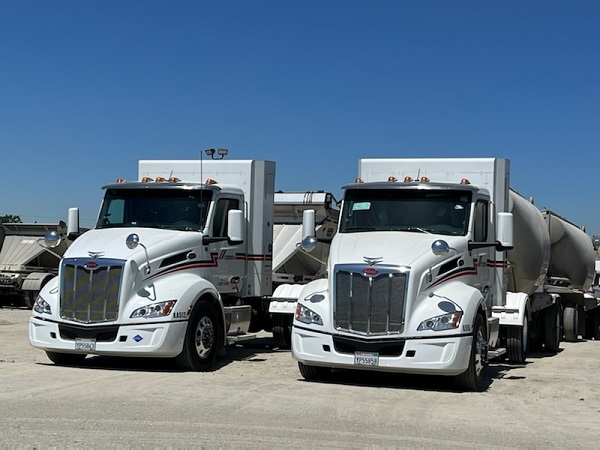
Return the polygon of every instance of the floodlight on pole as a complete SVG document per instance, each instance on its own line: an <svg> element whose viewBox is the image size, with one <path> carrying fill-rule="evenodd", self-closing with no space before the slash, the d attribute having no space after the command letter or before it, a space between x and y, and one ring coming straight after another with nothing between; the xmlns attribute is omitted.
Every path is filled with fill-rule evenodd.
<svg viewBox="0 0 600 450"><path fill-rule="evenodd" d="M213 159L223 159L228 153L228 149L225 149L221 148L217 150L213 149L209 149L205 150L205 153ZM220 157L214 157L216 153Z"/></svg>

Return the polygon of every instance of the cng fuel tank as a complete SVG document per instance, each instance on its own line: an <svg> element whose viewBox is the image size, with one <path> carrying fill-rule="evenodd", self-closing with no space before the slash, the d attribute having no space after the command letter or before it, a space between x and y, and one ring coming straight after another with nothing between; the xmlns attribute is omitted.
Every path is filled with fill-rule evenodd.
<svg viewBox="0 0 600 450"><path fill-rule="evenodd" d="M547 225L541 212L532 203L513 190L509 191L509 210L513 215L513 249L507 252L507 258L509 263L508 272L508 290L514 292L523 292L530 296L538 287L544 283L550 262L550 239Z"/></svg>
<svg viewBox="0 0 600 450"><path fill-rule="evenodd" d="M547 224L550 239L551 253L548 275L555 278L564 278L569 280L572 287L584 291L588 290L592 283L595 272L595 254L591 237L578 227L551 211L545 209L542 214Z"/></svg>

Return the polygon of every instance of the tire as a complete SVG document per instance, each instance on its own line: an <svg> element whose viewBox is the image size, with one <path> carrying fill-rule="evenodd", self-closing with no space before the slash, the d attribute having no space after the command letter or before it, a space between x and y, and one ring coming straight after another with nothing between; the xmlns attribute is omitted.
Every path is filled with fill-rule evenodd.
<svg viewBox="0 0 600 450"><path fill-rule="evenodd" d="M83 354L60 353L56 352L46 351L47 356L54 364L62 366L77 366L83 363L87 355Z"/></svg>
<svg viewBox="0 0 600 450"><path fill-rule="evenodd" d="M280 349L285 350L291 349L291 342L292 322L293 318L292 315L280 314L274 314L272 318L273 326L272 330L274 339L276 344Z"/></svg>
<svg viewBox="0 0 600 450"><path fill-rule="evenodd" d="M329 378L331 374L331 369L326 367L316 366L311 366L298 362L299 371L305 380L312 381L321 381L325 380Z"/></svg>
<svg viewBox="0 0 600 450"><path fill-rule="evenodd" d="M215 306L208 302L200 300L196 305L192 313L186 330L182 352L176 357L176 361L179 367L187 371L206 371L210 370L216 358L220 345L220 340L221 334Z"/></svg>
<svg viewBox="0 0 600 450"><path fill-rule="evenodd" d="M591 318L590 323L591 321L591 330L589 331L589 335L595 340L600 340L600 307L596 308L590 312Z"/></svg>
<svg viewBox="0 0 600 450"><path fill-rule="evenodd" d="M576 306L568 306L564 308L563 315L563 328L565 341L569 342L573 342L577 341L578 333L577 327L578 323L578 310Z"/></svg>
<svg viewBox="0 0 600 450"><path fill-rule="evenodd" d="M544 331L543 340L545 351L556 353L559 349L562 334L560 324L559 305L556 303L547 308L543 312L543 327Z"/></svg>
<svg viewBox="0 0 600 450"><path fill-rule="evenodd" d="M455 383L460 390L474 392L479 392L484 390L484 375L487 364L487 334L484 319L482 315L478 313L472 339L471 352L468 369L455 377Z"/></svg>
<svg viewBox="0 0 600 450"><path fill-rule="evenodd" d="M506 327L506 343L508 360L513 363L521 364L525 362L529 348L528 335L528 320L525 316L523 326L510 326Z"/></svg>
<svg viewBox="0 0 600 450"><path fill-rule="evenodd" d="M24 294L24 303L27 308L31 310L32 309L39 291L25 291Z"/></svg>

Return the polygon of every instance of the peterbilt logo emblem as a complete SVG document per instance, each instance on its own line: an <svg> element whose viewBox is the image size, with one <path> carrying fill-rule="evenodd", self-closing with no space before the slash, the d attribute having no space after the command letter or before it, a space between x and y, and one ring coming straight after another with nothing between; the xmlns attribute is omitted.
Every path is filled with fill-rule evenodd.
<svg viewBox="0 0 600 450"><path fill-rule="evenodd" d="M363 257L363 259L368 265L372 266L381 262L382 262L383 258L384 257Z"/></svg>
<svg viewBox="0 0 600 450"><path fill-rule="evenodd" d="M84 266L85 268L90 269L94 269L98 267L98 263L95 261L88 261Z"/></svg>
<svg viewBox="0 0 600 450"><path fill-rule="evenodd" d="M89 251L88 253L91 258L96 258L100 257L104 255L104 252L95 252Z"/></svg>

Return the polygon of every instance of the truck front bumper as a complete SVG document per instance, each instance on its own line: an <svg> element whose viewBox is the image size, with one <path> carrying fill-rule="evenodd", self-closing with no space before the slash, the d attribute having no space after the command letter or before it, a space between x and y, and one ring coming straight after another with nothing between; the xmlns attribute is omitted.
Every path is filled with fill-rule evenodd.
<svg viewBox="0 0 600 450"><path fill-rule="evenodd" d="M468 367L473 339L471 335L418 339L405 339L401 356L379 356L377 366L371 366L355 365L355 354L337 351L332 334L320 333L301 328L293 327L292 338L292 356L298 361L309 366L320 366L333 368L360 369L404 373L454 376L464 372Z"/></svg>
<svg viewBox="0 0 600 450"><path fill-rule="evenodd" d="M76 333L72 330L78 328L82 330L81 337L88 339L92 336L94 328L98 329L103 327L91 327L74 326L70 323L64 325L71 329L68 337L60 331L59 323L42 319L37 317L31 317L29 323L29 343L34 347L53 352L104 355L108 356L169 357L175 357L181 352L187 325L187 321L115 326L117 330L114 339L106 340L91 338L95 340L93 350L82 350L76 349Z"/></svg>

